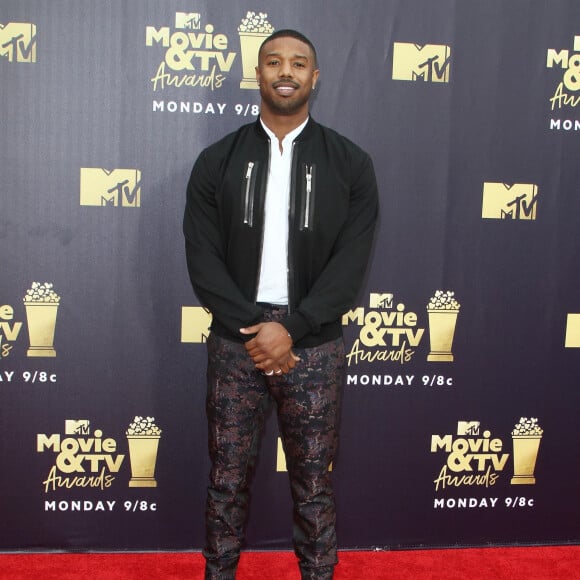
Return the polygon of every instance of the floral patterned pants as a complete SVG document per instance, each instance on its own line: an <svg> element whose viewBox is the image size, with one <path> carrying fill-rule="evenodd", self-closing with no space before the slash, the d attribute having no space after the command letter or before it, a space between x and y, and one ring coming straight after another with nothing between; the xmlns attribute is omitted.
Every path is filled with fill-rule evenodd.
<svg viewBox="0 0 580 580"><path fill-rule="evenodd" d="M234 580L243 537L249 500L249 483L254 467L265 415L272 398L276 403L279 428L286 458L294 507L293 541L303 579L331 579L336 562L335 506L329 469L336 451L339 404L345 365L344 346L342 338L313 348L293 350L302 359L289 374L266 376L255 367L243 344L229 341L211 334L208 340L208 389L206 405L209 431L209 452L212 466L206 508L206 545L203 552L206 559L206 579ZM285 308L274 308L267 311L267 320L276 320L285 315Z"/></svg>

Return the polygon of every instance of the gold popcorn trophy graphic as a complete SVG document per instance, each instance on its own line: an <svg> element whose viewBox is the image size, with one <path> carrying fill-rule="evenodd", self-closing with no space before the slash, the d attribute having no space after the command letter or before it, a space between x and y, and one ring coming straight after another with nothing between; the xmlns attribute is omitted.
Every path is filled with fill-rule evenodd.
<svg viewBox="0 0 580 580"><path fill-rule="evenodd" d="M514 474L511 480L511 484L535 484L536 480L534 474L535 466L543 431L538 424L537 418L530 418L522 417L512 430L513 452Z"/></svg>
<svg viewBox="0 0 580 580"><path fill-rule="evenodd" d="M129 487L157 487L157 482L154 477L157 455L159 439L162 431L156 426L154 417L145 417L136 416L126 431L129 447L129 451L132 477L129 482Z"/></svg>
<svg viewBox="0 0 580 580"><path fill-rule="evenodd" d="M267 13L256 13L250 10L243 19L238 27L240 40L243 74L243 78L240 84L240 88L245 89L258 89L256 78L255 68L258 63L258 52L262 42L275 30L267 20Z"/></svg>
<svg viewBox="0 0 580 580"><path fill-rule="evenodd" d="M23 299L26 311L30 346L27 352L27 357L56 357L56 352L54 348L54 337L58 307L60 302L60 297L54 292L52 283L45 283L33 282L31 287L27 292Z"/></svg>
<svg viewBox="0 0 580 580"><path fill-rule="evenodd" d="M454 292L437 290L429 302L427 308L429 320L430 348L430 352L427 358L428 361L449 362L453 362L452 346L457 319L460 305L454 298Z"/></svg>

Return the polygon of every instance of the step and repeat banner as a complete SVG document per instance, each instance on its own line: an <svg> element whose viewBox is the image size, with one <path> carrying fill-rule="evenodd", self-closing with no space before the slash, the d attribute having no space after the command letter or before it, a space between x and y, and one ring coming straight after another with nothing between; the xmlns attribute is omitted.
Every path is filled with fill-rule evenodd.
<svg viewBox="0 0 580 580"><path fill-rule="evenodd" d="M0 550L200 550L208 469L205 415L205 346L211 314L199 306L187 277L181 228L187 180L194 160L204 147L259 115L259 97L254 74L258 45L273 29L296 28L312 39L318 50L322 76L312 104L313 117L359 143L374 158L381 197L381 214L372 261L358 301L343 317L348 366L343 398L340 453L333 465L341 548L398 548L568 543L580 541L580 234L580 5L578 1L428 0L301 1L289 3L237 0L6 0L0 11L0 449L2 464ZM254 549L291 548L291 500L273 412L266 425L253 487L247 546Z"/></svg>

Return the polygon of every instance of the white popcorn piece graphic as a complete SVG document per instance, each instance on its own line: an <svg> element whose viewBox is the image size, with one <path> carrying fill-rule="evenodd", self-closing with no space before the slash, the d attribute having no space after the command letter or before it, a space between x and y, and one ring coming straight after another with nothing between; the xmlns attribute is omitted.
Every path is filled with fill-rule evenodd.
<svg viewBox="0 0 580 580"><path fill-rule="evenodd" d="M60 296L54 292L52 283L44 282L46 283L33 282L30 289L27 290L23 300L26 303L60 303Z"/></svg>
<svg viewBox="0 0 580 580"><path fill-rule="evenodd" d="M245 18L243 18L238 28L238 32L252 33L256 33L268 35L274 32L274 27L267 21L267 13L256 13L252 11L248 11Z"/></svg>
<svg viewBox="0 0 580 580"><path fill-rule="evenodd" d="M161 436L162 431L155 423L154 417L146 417L136 416L133 421L129 426L126 432L126 435L137 436Z"/></svg>
<svg viewBox="0 0 580 580"><path fill-rule="evenodd" d="M428 310L459 310L460 305L454 297L455 292L451 291L445 291L437 290L434 295L430 300L427 307Z"/></svg>
<svg viewBox="0 0 580 580"><path fill-rule="evenodd" d="M540 436L543 434L543 430L538 424L538 418L529 418L521 417L519 422L515 425L512 431L512 436Z"/></svg>

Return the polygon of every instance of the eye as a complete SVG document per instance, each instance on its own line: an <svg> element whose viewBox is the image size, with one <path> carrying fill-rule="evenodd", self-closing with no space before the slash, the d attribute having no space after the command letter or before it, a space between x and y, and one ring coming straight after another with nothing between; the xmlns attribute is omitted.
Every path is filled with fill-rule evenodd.
<svg viewBox="0 0 580 580"><path fill-rule="evenodd" d="M279 60L277 59L271 59L267 61L267 64L271 66L277 66L279 64Z"/></svg>
<svg viewBox="0 0 580 580"><path fill-rule="evenodd" d="M305 68L305 64L303 62L299 61L298 61L294 63L294 66L298 68Z"/></svg>

